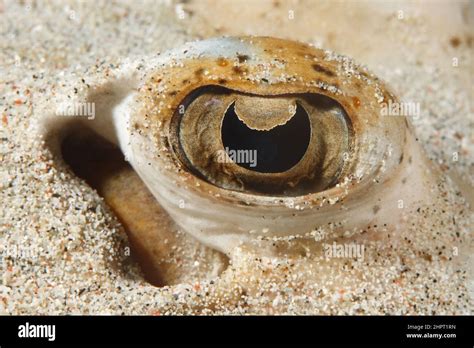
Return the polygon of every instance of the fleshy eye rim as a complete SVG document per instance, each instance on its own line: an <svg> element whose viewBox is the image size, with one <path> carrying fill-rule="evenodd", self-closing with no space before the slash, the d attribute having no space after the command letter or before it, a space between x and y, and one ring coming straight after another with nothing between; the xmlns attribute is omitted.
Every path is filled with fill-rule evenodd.
<svg viewBox="0 0 474 348"><path fill-rule="evenodd" d="M350 194L361 195L372 187L375 176L387 178L388 174L380 163L372 163L370 157L381 158L390 144L405 144L394 149L389 157L384 155L386 163L397 162L404 150L411 128L405 117L381 119L380 108L383 103L398 100L378 78L348 58L301 43L266 37L212 38L204 42L194 42L159 57L159 68L148 74L144 83L139 89L132 124L134 133L140 135L139 140L132 140L132 146L137 154L137 160L147 161L151 169L160 173L160 183L169 189L176 185L186 188L189 196L227 205L282 207L290 205L315 207L343 200ZM292 197L260 196L254 194L221 189L198 178L184 169L172 150L170 127L172 112L178 108L184 97L202 85L215 85L229 87L237 91L273 95L284 89L286 93L314 93L324 95L337 101L345 111L352 124L353 133L350 149L353 157L360 159L357 168L353 162L342 175L347 178L343 183L325 191ZM380 140L366 143L367 137ZM267 62L276 62L267 70ZM153 181L149 174L141 173ZM369 175L359 176L366 171ZM246 57L241 62L240 57Z"/></svg>

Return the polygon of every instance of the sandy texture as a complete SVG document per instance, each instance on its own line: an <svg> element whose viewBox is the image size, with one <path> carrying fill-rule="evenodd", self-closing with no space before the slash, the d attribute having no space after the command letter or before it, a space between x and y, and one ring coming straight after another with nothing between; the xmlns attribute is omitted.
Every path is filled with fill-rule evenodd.
<svg viewBox="0 0 474 348"><path fill-rule="evenodd" d="M420 6L416 2L379 5L365 2L274 1L191 1L182 6L172 2L87 2L43 1L39 3L0 1L0 126L0 240L1 254L0 313L22 314L111 313L118 314L255 313L379 314L465 314L474 312L469 290L473 217L468 202L473 203L474 165L472 30L473 6L466 2L444 2ZM54 157L35 131L34 120L41 117L34 107L56 92L65 74L88 75L97 67L113 69L120 58L152 54L178 45L188 40L225 34L269 35L301 40L354 57L388 82L402 99L421 103L421 117L412 121L428 154L456 183L440 180L438 202L420 208L410 227L392 242L389 238L369 241L364 260L325 260L319 255L306 255L290 258L266 258L238 248L230 255L231 265L218 279L191 281L192 275L179 285L155 287L145 281L136 261L130 256L128 242L122 227L98 194L72 173L62 161ZM175 252L198 267L203 256L185 247Z"/></svg>

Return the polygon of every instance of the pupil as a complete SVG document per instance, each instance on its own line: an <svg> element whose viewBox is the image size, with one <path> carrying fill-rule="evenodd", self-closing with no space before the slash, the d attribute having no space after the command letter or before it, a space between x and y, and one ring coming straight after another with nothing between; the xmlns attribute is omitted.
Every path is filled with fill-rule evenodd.
<svg viewBox="0 0 474 348"><path fill-rule="evenodd" d="M222 140L224 146L230 158L238 165L247 169L263 173L278 173L287 171L299 162L304 155L309 144L311 133L311 128L309 119L307 114L303 108L297 104L296 114L285 124L275 127L268 131L251 129L237 117L233 104L228 108L223 120L221 132Z"/></svg>

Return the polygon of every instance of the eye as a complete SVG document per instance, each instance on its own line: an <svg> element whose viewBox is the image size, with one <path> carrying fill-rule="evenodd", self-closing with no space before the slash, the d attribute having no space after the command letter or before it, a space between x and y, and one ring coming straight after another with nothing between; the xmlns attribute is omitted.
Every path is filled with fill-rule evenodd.
<svg viewBox="0 0 474 348"><path fill-rule="evenodd" d="M225 252L242 243L247 244L269 237L306 237L316 228L330 225L333 238L350 230L362 231L370 220L388 217L382 224L399 218L388 207L378 208L388 196L388 189L394 196L400 187L389 185L385 190L379 189L401 176L400 165L405 157L415 157L418 149L404 117L384 117L381 112L382 104L396 99L378 79L347 58L294 42L269 38L222 38L193 43L169 53L155 64L128 107L133 134L128 141L134 167L159 201L181 227L203 242ZM177 201L186 202L178 208ZM350 219L346 213L352 211Z"/></svg>
<svg viewBox="0 0 474 348"><path fill-rule="evenodd" d="M435 183L435 177L429 174L429 167L405 117L392 117L382 114L384 105L397 102L396 98L380 80L348 58L297 42L262 37L220 38L190 43L158 57L124 66L116 75L122 77L95 88L84 100L96 104L98 120L85 125L118 145L140 178L179 229L188 233L204 244L225 253L242 244L262 249L278 247L274 240L307 240L317 230L323 229L330 238L361 233L370 225L397 227L407 206L416 210L419 195L423 197ZM410 177L417 193L405 184Z"/></svg>
<svg viewBox="0 0 474 348"><path fill-rule="evenodd" d="M216 310L229 313L229 307L253 311L252 304L274 305L266 291L282 280L292 301L279 301L297 305L300 292L306 314L306 294L318 289L315 308L357 313L361 293L384 294L392 311L395 297L405 288L415 299L431 297L423 284L439 278L438 287L451 286L462 295L465 291L464 260L455 259L459 248L467 249L469 210L460 194L427 158L396 98L378 78L346 57L295 42L264 37L230 38L226 37L190 43L160 56L128 62L116 71L95 69L80 82L61 84L65 91L53 89L55 99L95 106L96 118L61 118L51 112L54 106L39 105L44 138L51 148L61 146L63 159L101 195L125 228L147 279L155 285L190 284L196 279L214 279L226 268L225 274L204 287L205 296L171 299L175 288L165 288L163 307L195 308L201 314ZM113 268L124 261L122 244L115 232L101 231L104 221L89 221L89 213L100 210L99 200L95 199L81 220L86 228L70 228L69 224L53 234L59 257L67 256L61 252L91 250L91 258L101 255L99 274L106 259ZM52 201L54 205L65 204L74 211L74 203L82 204L91 199L84 189L60 192L53 183L44 192L48 197L50 188L69 199ZM357 259L351 260L345 254L346 247L356 246ZM217 294L217 301L207 302L207 288ZM61 174L61 183L69 185L72 177ZM456 311L467 308L462 301L455 304ZM386 105L392 105L393 115L386 115ZM328 308L325 303L327 295L332 299ZM376 304L372 311L386 310ZM349 297L332 296L345 292ZM91 278L89 262L86 277ZM432 311L433 305L420 310Z"/></svg>
<svg viewBox="0 0 474 348"><path fill-rule="evenodd" d="M322 191L336 184L340 178L344 168L344 155L349 154L351 139L351 126L346 114L338 103L325 96L311 93L267 96L240 93L227 88L211 87L203 87L185 98L183 115L179 111L174 114L172 134L174 149L186 168L205 180L221 188L240 191L281 196L294 196Z"/></svg>

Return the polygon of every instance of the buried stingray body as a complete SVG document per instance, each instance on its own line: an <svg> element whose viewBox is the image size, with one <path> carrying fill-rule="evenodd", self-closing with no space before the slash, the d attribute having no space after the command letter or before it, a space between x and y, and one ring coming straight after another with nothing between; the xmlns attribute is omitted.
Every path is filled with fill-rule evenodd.
<svg viewBox="0 0 474 348"><path fill-rule="evenodd" d="M94 103L97 117L92 121L80 118L61 118L51 113L42 119L43 129L52 144L84 126L117 145L158 203L153 207L164 223L157 227L158 235L136 232L134 237L144 253L155 244L167 248L163 241L180 229L204 244L231 256L237 247L255 250L261 255L317 255L322 253L322 242L344 241L359 242L395 238L408 230L422 207L439 203L440 173L426 158L406 117L381 115L384 105L398 102L382 82L347 58L300 43L264 37L220 38L191 43L157 57L127 62L86 89L83 85L69 103ZM228 147L234 150L256 150L258 171L247 163L217 160ZM136 222L137 214L122 208L119 218ZM133 202L136 189L123 196L117 205ZM116 187L103 196L120 197L122 188ZM149 232L148 217L141 216L146 227L141 230ZM220 259L218 254L208 250L209 258ZM218 269L226 266L223 258ZM423 223L418 232L425 233ZM59 99L67 95L58 93Z"/></svg>

